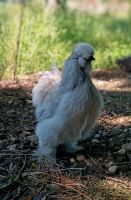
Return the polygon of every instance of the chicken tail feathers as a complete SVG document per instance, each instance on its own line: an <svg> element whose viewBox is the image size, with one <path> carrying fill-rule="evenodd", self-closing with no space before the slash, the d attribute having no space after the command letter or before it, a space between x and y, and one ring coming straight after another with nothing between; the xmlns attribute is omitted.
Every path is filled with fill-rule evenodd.
<svg viewBox="0 0 131 200"><path fill-rule="evenodd" d="M41 106L44 102L46 98L53 90L59 82L60 80L60 73L56 64L52 64L52 71L45 71L41 77L38 81L38 82L33 89L32 92L33 105L36 107Z"/></svg>

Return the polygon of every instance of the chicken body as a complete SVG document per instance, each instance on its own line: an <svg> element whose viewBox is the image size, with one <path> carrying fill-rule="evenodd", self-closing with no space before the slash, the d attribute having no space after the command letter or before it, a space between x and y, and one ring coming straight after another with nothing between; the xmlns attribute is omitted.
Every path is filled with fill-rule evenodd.
<svg viewBox="0 0 131 200"><path fill-rule="evenodd" d="M90 45L83 43L78 43L74 49L71 55L65 62L61 77L60 74L51 72L43 75L43 76L33 90L33 102L36 108L36 115L38 122L36 129L36 134L38 138L39 142L39 147L38 151L42 154L53 160L57 159L56 158L56 149L59 144L64 144L71 148L75 148L74 144L75 144L79 141L89 138L92 134L91 131L100 112L103 103L101 95L94 85L91 80L91 71L92 69L91 62L93 59L93 49Z"/></svg>

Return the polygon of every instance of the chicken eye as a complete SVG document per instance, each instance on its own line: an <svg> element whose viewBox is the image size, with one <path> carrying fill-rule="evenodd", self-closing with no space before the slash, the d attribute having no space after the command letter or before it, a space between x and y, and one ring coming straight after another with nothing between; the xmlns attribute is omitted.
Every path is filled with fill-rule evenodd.
<svg viewBox="0 0 131 200"><path fill-rule="evenodd" d="M95 60L94 56L89 57L88 59L84 59L88 62L92 62L91 61Z"/></svg>

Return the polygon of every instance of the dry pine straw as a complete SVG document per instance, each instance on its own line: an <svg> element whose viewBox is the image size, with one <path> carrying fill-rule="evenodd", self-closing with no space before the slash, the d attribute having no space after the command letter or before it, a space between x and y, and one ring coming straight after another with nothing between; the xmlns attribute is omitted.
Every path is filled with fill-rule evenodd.
<svg viewBox="0 0 131 200"><path fill-rule="evenodd" d="M41 193L47 197L49 198L56 199L104 199L119 199L123 200L130 199L131 191L131 183L128 182L118 178L108 177L104 176L100 178L96 176L87 174L88 175L82 176L81 177L81 172L82 168L77 168L77 176L74 176L76 169L71 168L71 170L67 169L62 170L62 168L54 166L47 161L46 161L42 170L39 164L39 170L34 172L29 171L22 174L23 178L27 177L26 178L26 183L29 183L28 187L29 193L35 195Z"/></svg>
<svg viewBox="0 0 131 200"><path fill-rule="evenodd" d="M122 177L117 178L109 177L105 175L86 173L86 175L82 175L82 171L86 169L81 167L79 168L67 168L61 165L55 165L51 163L45 158L39 159L32 159L31 156L17 156L13 157L16 162L17 167L14 172L12 169L5 169L8 171L8 175L5 180L5 187L2 191L2 184L0 188L3 199L1 200L6 199L5 194L9 193L9 198L6 198L11 200L15 199L26 200L32 199L40 195L48 199L90 199L99 199L97 200L104 199L111 199L115 200L118 199L125 200L129 200L131 195L131 182L122 179ZM90 167L86 170L90 172Z"/></svg>

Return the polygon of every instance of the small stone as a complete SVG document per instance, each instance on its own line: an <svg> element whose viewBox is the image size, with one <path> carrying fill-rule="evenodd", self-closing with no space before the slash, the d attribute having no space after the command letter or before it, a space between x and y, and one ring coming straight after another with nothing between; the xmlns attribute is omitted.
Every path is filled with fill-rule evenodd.
<svg viewBox="0 0 131 200"><path fill-rule="evenodd" d="M122 148L127 150L130 151L131 151L131 143L127 143L123 145L122 144Z"/></svg>
<svg viewBox="0 0 131 200"><path fill-rule="evenodd" d="M107 136L107 133L105 132L102 133L103 136Z"/></svg>
<svg viewBox="0 0 131 200"><path fill-rule="evenodd" d="M118 171L118 166L113 166L109 167L108 171L112 174L116 173L117 169Z"/></svg>
<svg viewBox="0 0 131 200"><path fill-rule="evenodd" d="M92 162L91 164L90 160L85 159L84 161L87 167L92 167Z"/></svg>
<svg viewBox="0 0 131 200"><path fill-rule="evenodd" d="M117 137L122 138L126 135L125 134L121 134Z"/></svg>
<svg viewBox="0 0 131 200"><path fill-rule="evenodd" d="M125 133L129 131L128 130L127 128L125 129L124 130Z"/></svg>
<svg viewBox="0 0 131 200"><path fill-rule="evenodd" d="M126 153L126 149L123 148L119 150L118 153L120 155L124 155Z"/></svg>
<svg viewBox="0 0 131 200"><path fill-rule="evenodd" d="M99 143L99 140L98 139L94 139L93 138L92 143Z"/></svg>
<svg viewBox="0 0 131 200"><path fill-rule="evenodd" d="M100 135L99 134L95 134L94 138L100 138Z"/></svg>
<svg viewBox="0 0 131 200"><path fill-rule="evenodd" d="M111 115L116 116L116 113L113 111L111 111Z"/></svg>
<svg viewBox="0 0 131 200"><path fill-rule="evenodd" d="M8 146L8 148L11 152L12 151L16 150L16 146L17 146L15 143L14 145Z"/></svg>
<svg viewBox="0 0 131 200"><path fill-rule="evenodd" d="M111 166L113 166L114 162L113 164L113 161L110 161L108 164L109 169Z"/></svg>
<svg viewBox="0 0 131 200"><path fill-rule="evenodd" d="M76 157L77 161L84 161L86 159L84 155L79 155Z"/></svg>
<svg viewBox="0 0 131 200"><path fill-rule="evenodd" d="M23 134L26 136L31 135L31 132L27 131L23 131Z"/></svg>
<svg viewBox="0 0 131 200"><path fill-rule="evenodd" d="M76 161L74 158L70 158L70 163L75 163Z"/></svg>
<svg viewBox="0 0 131 200"><path fill-rule="evenodd" d="M38 143L37 139L35 135L30 135L32 136L26 136L28 137L28 141L29 139L32 143L37 144Z"/></svg>
<svg viewBox="0 0 131 200"><path fill-rule="evenodd" d="M99 134L102 134L102 130L101 131L100 129Z"/></svg>
<svg viewBox="0 0 131 200"><path fill-rule="evenodd" d="M14 102L11 100L7 102L10 104L12 104Z"/></svg>
<svg viewBox="0 0 131 200"><path fill-rule="evenodd" d="M15 113L15 111L16 110L12 109L8 112L11 114Z"/></svg>
<svg viewBox="0 0 131 200"><path fill-rule="evenodd" d="M15 137L11 137L11 141L14 142L18 139Z"/></svg>

